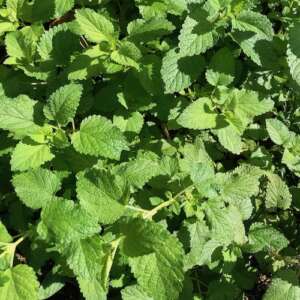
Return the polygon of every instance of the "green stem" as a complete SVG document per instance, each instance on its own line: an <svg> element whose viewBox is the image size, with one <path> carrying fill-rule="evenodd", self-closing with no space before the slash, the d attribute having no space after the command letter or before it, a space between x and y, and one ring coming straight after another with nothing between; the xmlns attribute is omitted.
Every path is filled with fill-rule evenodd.
<svg viewBox="0 0 300 300"><path fill-rule="evenodd" d="M15 242L8 245L7 248L11 255L10 266L13 267L14 258L16 249L19 244L22 243L27 236L27 234L25 234L25 235L16 240Z"/></svg>
<svg viewBox="0 0 300 300"><path fill-rule="evenodd" d="M111 247L111 252L108 256L106 263L106 264L104 272L104 282L106 288L108 285L110 272L112 267L113 263L116 253L118 247L122 238L123 237L121 237L117 239L113 241L112 240Z"/></svg>
<svg viewBox="0 0 300 300"><path fill-rule="evenodd" d="M180 196L181 196L189 190L189 189L194 188L193 185L190 185L177 194L172 198L170 200L166 201L155 207L151 210L144 213L143 216L146 219L150 219L162 209L171 205L175 203Z"/></svg>

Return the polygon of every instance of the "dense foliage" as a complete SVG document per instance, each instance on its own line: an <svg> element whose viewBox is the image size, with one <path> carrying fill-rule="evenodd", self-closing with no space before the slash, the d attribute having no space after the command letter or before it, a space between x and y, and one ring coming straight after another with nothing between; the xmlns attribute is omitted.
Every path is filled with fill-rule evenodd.
<svg viewBox="0 0 300 300"><path fill-rule="evenodd" d="M110 300L232 300L237 299L300 300L300 232L300 1L284 0L0 0L0 84L0 300L67 299Z"/></svg>

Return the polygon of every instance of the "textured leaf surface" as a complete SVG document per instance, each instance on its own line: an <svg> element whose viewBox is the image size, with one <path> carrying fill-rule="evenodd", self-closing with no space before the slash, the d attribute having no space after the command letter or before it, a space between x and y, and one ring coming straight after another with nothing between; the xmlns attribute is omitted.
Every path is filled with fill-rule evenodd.
<svg viewBox="0 0 300 300"><path fill-rule="evenodd" d="M246 241L245 230L241 214L235 206L222 207L218 202L208 201L206 208L206 212L211 228L211 237L224 245L228 245L234 242L238 244L244 244Z"/></svg>
<svg viewBox="0 0 300 300"><path fill-rule="evenodd" d="M158 158L155 154L151 152L147 152L143 153L142 152L137 155L136 159L129 162L123 165L122 164L118 170L118 174L124 174L125 178L132 185L141 188L152 178L162 173L162 170L159 164Z"/></svg>
<svg viewBox="0 0 300 300"><path fill-rule="evenodd" d="M137 279L138 283L147 294L155 299L170 299L177 298L182 288L183 276L183 251L178 240L160 225L152 222L139 219L135 219L130 221L120 223L119 230L126 236L122 244L122 250L126 255L130 257L130 263L133 274Z"/></svg>
<svg viewBox="0 0 300 300"><path fill-rule="evenodd" d="M273 30L272 25L268 18L266 16L256 12L250 11L245 11L240 14L239 14L237 18L233 20L233 28L243 31L252 31L258 34L263 36L267 39L272 39L273 35Z"/></svg>
<svg viewBox="0 0 300 300"><path fill-rule="evenodd" d="M88 40L92 42L98 43L102 41L113 42L114 44L115 34L114 27L111 21L109 20L103 15L92 10L88 8L84 8L76 11L76 20L80 28L81 33L85 35Z"/></svg>
<svg viewBox="0 0 300 300"><path fill-rule="evenodd" d="M14 267L0 273L0 277L3 282L0 286L0 300L38 300L38 290L39 284L35 273L33 269L29 266L20 264Z"/></svg>
<svg viewBox="0 0 300 300"><path fill-rule="evenodd" d="M288 187L286 184L278 175L274 174L268 174L268 178L269 180L267 188L266 201L266 207L269 208L276 208L287 209L290 207L292 200L292 196L289 191Z"/></svg>
<svg viewBox="0 0 300 300"><path fill-rule="evenodd" d="M266 127L270 137L273 142L279 145L282 145L288 142L291 136L289 130L284 123L276 119L267 119L266 122Z"/></svg>
<svg viewBox="0 0 300 300"><path fill-rule="evenodd" d="M162 76L165 86L165 93L171 93L180 91L190 86L195 79L200 75L203 68L204 62L203 58L199 56L192 56L188 57L184 56L176 51L176 49L172 49L167 53L163 59L161 72Z"/></svg>
<svg viewBox="0 0 300 300"><path fill-rule="evenodd" d="M289 242L284 236L284 235L274 228L268 225L260 223L255 223L251 225L248 235L249 243L246 248L251 252L254 253L262 250L267 251L279 251L287 246Z"/></svg>
<svg viewBox="0 0 300 300"><path fill-rule="evenodd" d="M53 159L54 155L52 154L49 146L45 144L27 144L20 142L15 148L11 158L11 166L12 170L17 171L24 171L37 168L44 164L44 163Z"/></svg>
<svg viewBox="0 0 300 300"><path fill-rule="evenodd" d="M21 96L14 100L4 99L0 101L0 128L10 131L17 134L23 135L31 133L39 129L39 126L35 122L35 113L39 107L38 103L25 96Z"/></svg>
<svg viewBox="0 0 300 300"><path fill-rule="evenodd" d="M27 172L16 175L13 178L13 184L15 188L16 193L24 204L29 207L34 209L38 209L46 205L47 203L55 198L55 193L60 189L61 185L60 179L57 175L50 171L45 169L40 168L35 170L31 170Z"/></svg>
<svg viewBox="0 0 300 300"><path fill-rule="evenodd" d="M295 300L300 298L300 287L292 284L288 282L281 279L274 279L271 284L264 296L262 300L279 300L284 299Z"/></svg>
<svg viewBox="0 0 300 300"><path fill-rule="evenodd" d="M180 125L186 128L193 129L207 129L216 127L219 119L217 114L212 110L212 104L209 98L202 98L197 100L188 106L179 117L177 121Z"/></svg>
<svg viewBox="0 0 300 300"><path fill-rule="evenodd" d="M101 273L101 271L105 265L104 257L103 244L99 236L94 236L92 237L71 242L68 246L64 248L62 252L66 259L69 266L73 271L77 277L88 280L94 280L97 275Z"/></svg>
<svg viewBox="0 0 300 300"><path fill-rule="evenodd" d="M213 56L208 69L206 72L206 78L209 83L214 86L226 86L233 82L235 73L235 63L234 58L231 51L227 48L222 48Z"/></svg>
<svg viewBox="0 0 300 300"><path fill-rule="evenodd" d="M193 13L186 17L179 35L179 43L180 53L187 56L194 55L198 55L205 52L214 45L217 40L218 36L214 29L214 25L207 20L207 12L201 9L196 9Z"/></svg>
<svg viewBox="0 0 300 300"><path fill-rule="evenodd" d="M80 239L86 238L93 235L98 232L100 228L97 223L96 219L92 217L84 210L78 204L74 204L73 201L60 198L49 202L47 206L43 208L41 216L41 221L39 225L39 229L42 236L54 241L62 244Z"/></svg>
<svg viewBox="0 0 300 300"><path fill-rule="evenodd" d="M44 108L44 115L50 120L58 121L57 122L62 125L66 125L70 120L74 118L77 110L82 92L82 86L78 84L70 84L64 86L60 88L51 95L48 102Z"/></svg>
<svg viewBox="0 0 300 300"><path fill-rule="evenodd" d="M137 300L135 299L144 300L153 300L153 298L148 296L138 285L131 285L133 286L129 286L122 290L122 299L125 300Z"/></svg>
<svg viewBox="0 0 300 300"><path fill-rule="evenodd" d="M127 142L121 131L117 127L113 126L111 122L104 117L98 116L92 116L83 120L80 127L80 131L73 134L72 138L72 142L76 150L81 153L96 156L101 156L117 160L119 159L122 151L124 150L128 150Z"/></svg>
<svg viewBox="0 0 300 300"><path fill-rule="evenodd" d="M124 177L111 175L109 172L95 170L91 170L85 174L80 175L77 182L77 193L81 206L98 219L102 223L111 223L117 220L124 212L125 208L124 206L128 196L128 187Z"/></svg>

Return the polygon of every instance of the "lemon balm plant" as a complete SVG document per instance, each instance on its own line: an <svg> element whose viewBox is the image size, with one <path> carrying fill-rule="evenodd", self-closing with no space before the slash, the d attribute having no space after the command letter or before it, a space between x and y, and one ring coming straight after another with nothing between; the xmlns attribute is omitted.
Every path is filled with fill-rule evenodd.
<svg viewBox="0 0 300 300"><path fill-rule="evenodd" d="M0 300L75 299L100 300L108 299L145 300L299 299L300 235L300 8L299 1L193 0L2 0L0 11L0 255Z"/></svg>

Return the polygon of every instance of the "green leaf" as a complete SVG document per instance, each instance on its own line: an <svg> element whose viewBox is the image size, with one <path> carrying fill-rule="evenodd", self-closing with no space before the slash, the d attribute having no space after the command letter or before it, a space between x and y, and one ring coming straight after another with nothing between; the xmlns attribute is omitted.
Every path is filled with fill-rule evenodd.
<svg viewBox="0 0 300 300"><path fill-rule="evenodd" d="M85 35L85 36L89 41L97 43L104 41L108 42L113 45L116 43L117 34L111 21L107 19L104 15L98 13L93 10L88 8L77 10L75 15L81 34Z"/></svg>
<svg viewBox="0 0 300 300"><path fill-rule="evenodd" d="M144 152L140 151L137 156L136 159L124 164L120 165L117 169L117 173L124 176L129 183L133 186L138 188L142 188L150 179L162 173L162 170L159 164L159 157L152 152Z"/></svg>
<svg viewBox="0 0 300 300"><path fill-rule="evenodd" d="M60 64L65 65L69 62L73 53L80 50L80 45L79 41L78 36L71 32L70 28L66 24L62 24L51 28L42 35L37 47L37 50L43 61L49 61L53 60L53 64Z"/></svg>
<svg viewBox="0 0 300 300"><path fill-rule="evenodd" d="M122 300L138 300L136 299L143 300L153 300L153 298L148 296L142 289L140 286L136 285L127 286L127 287L121 291L122 296Z"/></svg>
<svg viewBox="0 0 300 300"><path fill-rule="evenodd" d="M119 128L122 132L134 133L139 134L144 124L144 119L142 114L138 112L134 112L130 114L120 115L114 115L113 120L113 124Z"/></svg>
<svg viewBox="0 0 300 300"><path fill-rule="evenodd" d="M30 26L26 26L19 30L12 32L8 33L5 38L5 44L8 55L13 59L13 64L16 64L15 60L19 60L24 61L29 63L31 62L36 51L37 42L39 38L42 33L42 28L38 25L34 25ZM4 62L8 64L8 61Z"/></svg>
<svg viewBox="0 0 300 300"><path fill-rule="evenodd" d="M91 170L83 174L79 175L77 183L77 193L81 206L92 215L100 222L105 224L112 223L122 216L125 210L125 206L129 193L127 184L123 176L113 175L106 171L95 170Z"/></svg>
<svg viewBox="0 0 300 300"><path fill-rule="evenodd" d="M243 143L240 135L241 134L237 131L238 130L231 125L220 129L216 130L216 133L220 143L224 148L235 154L240 154L242 151Z"/></svg>
<svg viewBox="0 0 300 300"><path fill-rule="evenodd" d="M291 137L291 134L288 128L285 124L280 121L276 119L267 119L266 122L266 127L270 137L273 142L278 145L284 145L288 143Z"/></svg>
<svg viewBox="0 0 300 300"><path fill-rule="evenodd" d="M270 286L263 297L263 300L282 300L280 299L296 300L300 298L300 287L283 280L279 278L277 278L272 280L272 282Z"/></svg>
<svg viewBox="0 0 300 300"><path fill-rule="evenodd" d="M227 48L222 48L216 52L213 56L207 71L206 72L206 78L209 83L214 86L226 86L232 83L234 79L235 71L235 61L231 51Z"/></svg>
<svg viewBox="0 0 300 300"><path fill-rule="evenodd" d="M33 269L29 266L20 264L16 266L5 271L0 272L0 279L2 284L0 286L0 300L38 300L38 291L39 283L37 279L36 275Z"/></svg>
<svg viewBox="0 0 300 300"><path fill-rule="evenodd" d="M111 53L111 59L117 63L124 66L131 67L136 68L134 69L139 69L139 60L140 60L142 56L141 52L137 46L133 43L128 41L122 41L120 45L119 44L119 48Z"/></svg>
<svg viewBox="0 0 300 300"><path fill-rule="evenodd" d="M103 242L99 236L94 236L88 238L79 240L75 240L66 246L67 247L63 246L62 254L66 259L68 265L72 270L76 276L85 279L90 280L94 280L96 276L100 274L105 265L105 254L103 250Z"/></svg>
<svg viewBox="0 0 300 300"><path fill-rule="evenodd" d="M133 41L140 42L145 42L157 39L162 36L165 35L170 34L175 28L173 24L169 21L167 19L155 17L150 19L149 20L137 19L129 23L127 29L129 35L129 39Z"/></svg>
<svg viewBox="0 0 300 300"><path fill-rule="evenodd" d="M41 221L39 224L38 231L42 237L54 241L63 245L70 242L89 237L99 232L100 228L98 224L96 219L89 214L82 208L77 204L70 200L60 198L52 201L47 204L43 209L41 215Z"/></svg>
<svg viewBox="0 0 300 300"><path fill-rule="evenodd" d="M263 173L259 168L253 167L249 165L243 165L237 168L232 172L224 174L220 173L216 175L219 182L219 193L222 198L225 201L232 204L237 202L241 202L247 199L257 195L259 192L260 183L259 180Z"/></svg>
<svg viewBox="0 0 300 300"><path fill-rule="evenodd" d="M163 59L162 64L161 73L165 86L165 93L171 93L178 92L184 89L189 87L197 78L201 73L203 69L204 65L204 59L199 56L183 56L182 54L178 53L176 49L171 49L173 50L169 50Z"/></svg>
<svg viewBox="0 0 300 300"><path fill-rule="evenodd" d="M107 300L106 292L101 283L98 279L89 279L78 277L77 279L79 284L80 290L86 300L96 300L94 299L101 300Z"/></svg>
<svg viewBox="0 0 300 300"><path fill-rule="evenodd" d="M158 300L178 299L177 298L183 286L184 273L183 272L183 250L178 240L159 224L141 219L128 219L119 223L118 231L124 235L121 246L122 252L129 257L129 263L133 273L142 289L151 297Z"/></svg>
<svg viewBox="0 0 300 300"><path fill-rule="evenodd" d="M12 237L11 236L8 232L4 224L0 221L0 242L4 243L8 243L12 241Z"/></svg>
<svg viewBox="0 0 300 300"><path fill-rule="evenodd" d="M196 265L201 265L203 257L204 246L209 238L209 229L205 223L205 222L196 220L198 221L192 222L186 222L183 228L188 232L188 242L190 250L186 255L184 259L184 263L186 271L187 270L192 268Z"/></svg>
<svg viewBox="0 0 300 300"><path fill-rule="evenodd" d="M62 16L69 11L74 7L75 1L73 0L55 0L55 13L54 17L57 18L61 16Z"/></svg>
<svg viewBox="0 0 300 300"><path fill-rule="evenodd" d="M262 223L253 223L249 229L248 238L248 243L246 246L247 251L251 253L255 253L261 251L279 251L288 246L289 242L284 235L270 225L266 225Z"/></svg>
<svg viewBox="0 0 300 300"><path fill-rule="evenodd" d="M241 245L246 242L245 230L244 225L242 221L242 217L240 213L236 207L231 205L225 207L220 203L216 200L209 200L205 206L205 211L207 215L208 220L211 227L211 237L225 246L229 245L234 242Z"/></svg>
<svg viewBox="0 0 300 300"><path fill-rule="evenodd" d="M250 11L242 11L236 18L232 19L232 25L233 29L239 30L242 31L248 31L256 33L268 40L272 39L274 34L272 26L272 24L268 18L266 16L256 12Z"/></svg>
<svg viewBox="0 0 300 300"><path fill-rule="evenodd" d="M290 30L289 35L289 39L287 51L287 60L290 70L291 75L298 85L300 85L300 54L299 47L300 43L299 41L300 27L300 23L295 23L293 27Z"/></svg>
<svg viewBox="0 0 300 300"><path fill-rule="evenodd" d="M55 193L60 189L61 185L60 179L57 175L52 172L48 170L39 168L35 170L31 170L27 172L15 175L12 181L13 185L18 196L25 205L29 207L34 209L38 209L45 206L51 200L55 199Z"/></svg>
<svg viewBox="0 0 300 300"><path fill-rule="evenodd" d="M197 129L199 130L213 128L217 127L218 123L220 120L218 114L213 111L213 104L209 98L200 98L188 106L182 113L177 120L178 124L186 128L193 129Z"/></svg>
<svg viewBox="0 0 300 300"><path fill-rule="evenodd" d="M206 11L201 8L199 10L198 6L191 14L187 16L182 26L179 37L179 43L180 53L184 56L189 56L198 55L204 53L214 45L218 39L218 35L215 30L214 24L207 20L208 15Z"/></svg>
<svg viewBox="0 0 300 300"><path fill-rule="evenodd" d="M269 208L274 208L287 209L290 207L292 200L292 196L287 185L278 175L270 173L267 174L269 181L267 186L266 201L266 207Z"/></svg>
<svg viewBox="0 0 300 300"><path fill-rule="evenodd" d="M202 141L200 137L199 137L195 140L194 144L190 144L186 143L183 148L182 151L183 157L184 158L179 161L181 170L187 174L191 174L194 167L196 163L201 163L208 166L209 167L214 168L214 163L209 155L206 150L204 142Z"/></svg>
<svg viewBox="0 0 300 300"><path fill-rule="evenodd" d="M121 152L125 150L129 150L126 140L121 131L117 127L113 126L111 122L104 117L100 116L90 116L81 122L80 130L72 135L72 143L77 151L81 153L96 156L101 156L117 160L120 159Z"/></svg>
<svg viewBox="0 0 300 300"><path fill-rule="evenodd" d="M300 177L300 156L297 152L296 150L294 153L293 149L291 149L285 148L283 154L282 159L282 163L286 164L289 169L293 172L299 177Z"/></svg>
<svg viewBox="0 0 300 300"><path fill-rule="evenodd" d="M81 85L77 84L67 84L69 85L62 86L51 95L43 110L45 115L49 120L56 121L61 125L65 125L74 118L79 104L83 89Z"/></svg>
<svg viewBox="0 0 300 300"><path fill-rule="evenodd" d="M25 171L31 169L35 169L39 167L48 161L52 160L55 156L51 153L49 145L43 144L36 144L32 143L30 144L19 142L15 148L12 154L11 159L11 167L13 171Z"/></svg>
<svg viewBox="0 0 300 300"><path fill-rule="evenodd" d="M41 128L38 124L35 123L36 115L40 113L41 107L39 103L33 100L26 96L18 96L20 97L10 100L5 98L0 101L0 128L4 129L21 136L26 135L33 133Z"/></svg>

